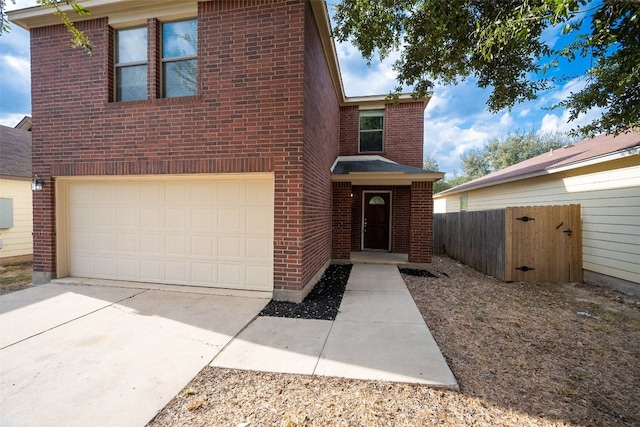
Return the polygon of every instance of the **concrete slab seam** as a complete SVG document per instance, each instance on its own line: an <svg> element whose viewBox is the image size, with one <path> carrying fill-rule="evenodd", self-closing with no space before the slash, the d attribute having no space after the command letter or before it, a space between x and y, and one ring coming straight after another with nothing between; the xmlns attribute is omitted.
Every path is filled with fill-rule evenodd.
<svg viewBox="0 0 640 427"><path fill-rule="evenodd" d="M66 321L45 330L41 331L37 333L24 338L0 348L0 350L3 350L35 337L43 334L68 324L77 320L88 316L113 306L116 309L115 305L121 302L135 297L144 293L148 291L148 288L140 292L112 302L102 307ZM91 285L85 285L88 286L93 286Z"/></svg>
<svg viewBox="0 0 640 427"><path fill-rule="evenodd" d="M255 322L258 317L260 317L260 313L258 313L239 330L214 356L207 364L207 365L211 365L216 358L227 348L238 338L240 334L246 330L249 326Z"/></svg>
<svg viewBox="0 0 640 427"><path fill-rule="evenodd" d="M315 373L319 364L325 349L327 343L332 331L335 321L340 313L338 309L338 311L336 317L332 322L331 320L331 325L327 334L324 340L322 347L318 356L312 372L312 375L319 375Z"/></svg>

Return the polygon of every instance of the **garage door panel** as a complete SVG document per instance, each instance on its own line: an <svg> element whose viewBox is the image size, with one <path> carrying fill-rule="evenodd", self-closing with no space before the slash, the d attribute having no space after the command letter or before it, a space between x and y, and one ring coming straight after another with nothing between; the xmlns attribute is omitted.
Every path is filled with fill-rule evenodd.
<svg viewBox="0 0 640 427"><path fill-rule="evenodd" d="M94 268L94 261L95 257L91 256L84 256L80 254L75 254L70 257L70 268L72 272L76 275L82 277L95 277Z"/></svg>
<svg viewBox="0 0 640 427"><path fill-rule="evenodd" d="M142 253L150 255L150 254L161 255L165 253L164 246L164 239L162 235L158 232L155 234L140 234L140 250Z"/></svg>
<svg viewBox="0 0 640 427"><path fill-rule="evenodd" d="M217 244L216 239L211 236L206 236L198 235L196 236L191 236L190 254L194 257L212 257L216 256L215 248Z"/></svg>
<svg viewBox="0 0 640 427"><path fill-rule="evenodd" d="M218 183L217 194L217 201L218 205L240 205L244 204L245 200L245 192L244 183L239 181L222 181Z"/></svg>
<svg viewBox="0 0 640 427"><path fill-rule="evenodd" d="M68 216L69 273L75 276L160 283L261 290L273 290L273 178L264 176L260 180L247 175L248 179L212 178L187 180L181 177L173 181L154 181L147 179L91 181L69 181Z"/></svg>
<svg viewBox="0 0 640 427"><path fill-rule="evenodd" d="M180 284L187 284L188 280L187 272L188 266L186 261L165 261L165 274L166 280L171 283Z"/></svg>
<svg viewBox="0 0 640 427"><path fill-rule="evenodd" d="M246 183L246 201L248 205L253 206L262 206L272 203L272 188L271 190L272 185L270 182L258 181L250 181Z"/></svg>
<svg viewBox="0 0 640 427"><path fill-rule="evenodd" d="M263 265L255 265L247 264L245 267L246 287L249 289L255 289L253 290L261 289L268 285L269 278L273 275L271 266Z"/></svg>
<svg viewBox="0 0 640 427"><path fill-rule="evenodd" d="M182 229L190 227L190 223L189 219L190 213L188 209L169 207L171 208L166 208L165 215L165 227L172 229Z"/></svg>
<svg viewBox="0 0 640 427"><path fill-rule="evenodd" d="M112 233L106 232L94 232L93 235L93 246L95 251L99 253L102 252L107 252L111 253L117 250L117 238L122 237L127 237L127 235L121 235L119 236Z"/></svg>
<svg viewBox="0 0 640 427"><path fill-rule="evenodd" d="M111 226L115 225L115 210L111 207L104 206L97 208L97 207L92 210L92 214L89 218L93 217L93 221L88 225L99 226Z"/></svg>
<svg viewBox="0 0 640 427"><path fill-rule="evenodd" d="M226 287L233 288L238 288L243 287L244 278L242 266L243 265L231 263L221 262L218 265L218 282Z"/></svg>
<svg viewBox="0 0 640 427"><path fill-rule="evenodd" d="M247 259L267 259L271 256L272 248L272 243L270 239L266 237L261 238L257 237L246 238L246 244L245 242L246 251L245 255Z"/></svg>
<svg viewBox="0 0 640 427"><path fill-rule="evenodd" d="M217 187L215 184L208 182L204 182L202 183L192 183L190 187L190 197L191 205L196 206L210 206L217 202Z"/></svg>
<svg viewBox="0 0 640 427"><path fill-rule="evenodd" d="M135 254L140 251L139 239L139 235L135 234L119 234L117 237L117 245L116 245L118 253L125 253L127 252Z"/></svg>
<svg viewBox="0 0 640 427"><path fill-rule="evenodd" d="M118 207L116 211L117 225L119 227L133 227L138 228L140 225L140 206L130 207L126 207Z"/></svg>
<svg viewBox="0 0 640 427"><path fill-rule="evenodd" d="M147 282L154 282L161 283L163 279L164 275L164 268L162 263L160 259L141 259L140 264L140 280Z"/></svg>
<svg viewBox="0 0 640 427"><path fill-rule="evenodd" d="M190 210L190 227L193 233L199 229L210 230L213 226L213 216L210 208L201 207L195 207Z"/></svg>
<svg viewBox="0 0 640 427"><path fill-rule="evenodd" d="M242 238L235 236L220 236L218 239L218 257L221 259L239 259L242 255Z"/></svg>
<svg viewBox="0 0 640 427"><path fill-rule="evenodd" d="M218 228L220 232L235 232L243 230L244 218L244 212L238 208L232 209L220 208L218 211Z"/></svg>
<svg viewBox="0 0 640 427"><path fill-rule="evenodd" d="M216 268L209 262L197 263L199 262L191 262L191 283L195 285L206 286L211 283L215 282L216 272Z"/></svg>
<svg viewBox="0 0 640 427"><path fill-rule="evenodd" d="M190 184L182 182L166 182L165 185L165 198L167 202L175 206L181 206L188 205L190 201Z"/></svg>
<svg viewBox="0 0 640 427"><path fill-rule="evenodd" d="M252 232L262 232L262 234L269 234L271 230L272 226L272 216L266 215L263 210L249 208L245 212L245 230Z"/></svg>
<svg viewBox="0 0 640 427"><path fill-rule="evenodd" d="M189 248L188 241L188 236L182 235L168 235L165 239L165 254L176 257L186 256L190 255L188 248Z"/></svg>
<svg viewBox="0 0 640 427"><path fill-rule="evenodd" d="M125 258L117 258L117 264L116 271L117 277L121 280L136 280L136 278L140 277L139 259Z"/></svg>
<svg viewBox="0 0 640 427"><path fill-rule="evenodd" d="M156 206L165 204L165 199L164 184L160 183L148 182L144 184L144 187L139 196L141 202L143 206Z"/></svg>

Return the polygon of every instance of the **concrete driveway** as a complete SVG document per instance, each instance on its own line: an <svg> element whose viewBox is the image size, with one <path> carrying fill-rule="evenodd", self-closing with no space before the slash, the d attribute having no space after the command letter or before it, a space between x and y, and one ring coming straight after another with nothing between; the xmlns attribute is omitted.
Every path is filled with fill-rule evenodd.
<svg viewBox="0 0 640 427"><path fill-rule="evenodd" d="M267 303L268 299L250 298L102 286L48 284L3 296L0 300L0 426L105 426L144 425L200 371L235 336L252 320Z"/></svg>

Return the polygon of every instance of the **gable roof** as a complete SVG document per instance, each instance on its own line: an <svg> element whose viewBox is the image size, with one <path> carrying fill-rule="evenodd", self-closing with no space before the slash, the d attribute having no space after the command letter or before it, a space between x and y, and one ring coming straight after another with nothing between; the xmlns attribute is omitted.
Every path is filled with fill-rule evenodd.
<svg viewBox="0 0 640 427"><path fill-rule="evenodd" d="M631 132L618 135L601 135L589 140L584 140L540 155L452 188L434 195L434 197L438 197L476 189L553 173L599 163L634 154L640 154L640 133Z"/></svg>
<svg viewBox="0 0 640 427"><path fill-rule="evenodd" d="M20 177L31 178L31 133L27 131L0 125L0 176L5 177Z"/></svg>
<svg viewBox="0 0 640 427"><path fill-rule="evenodd" d="M13 128L20 129L26 131L31 131L32 129L32 117L30 116L26 116Z"/></svg>

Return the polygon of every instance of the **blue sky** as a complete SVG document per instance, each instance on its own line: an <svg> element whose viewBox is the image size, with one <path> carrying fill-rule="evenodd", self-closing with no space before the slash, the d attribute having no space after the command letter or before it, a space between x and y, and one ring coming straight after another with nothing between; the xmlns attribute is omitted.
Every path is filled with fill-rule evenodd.
<svg viewBox="0 0 640 427"><path fill-rule="evenodd" d="M588 123L597 112L593 111L573 122L567 124L568 112L560 110L545 110L568 94L581 89L584 81L577 77L564 80L554 88L542 93L538 100L516 105L512 110L491 114L486 111L486 101L490 91L477 88L471 79L454 86L435 85L433 96L425 111L425 127L424 152L435 158L441 171L446 172L449 179L460 170L460 155L469 148L481 147L493 137L499 137L518 130L533 130L537 132L566 132L576 125ZM10 33L0 36L0 124L13 127L26 115L30 115L29 33L14 25ZM352 96L387 94L397 86L392 65L398 55L392 55L384 62L373 62L369 67L358 51L350 43L336 44L346 95ZM563 64L553 73L557 76L580 76L584 69L584 61L573 64ZM36 5L34 0L17 0L15 6L8 1L9 10ZM550 29L544 36L551 42L559 40L559 30Z"/></svg>

